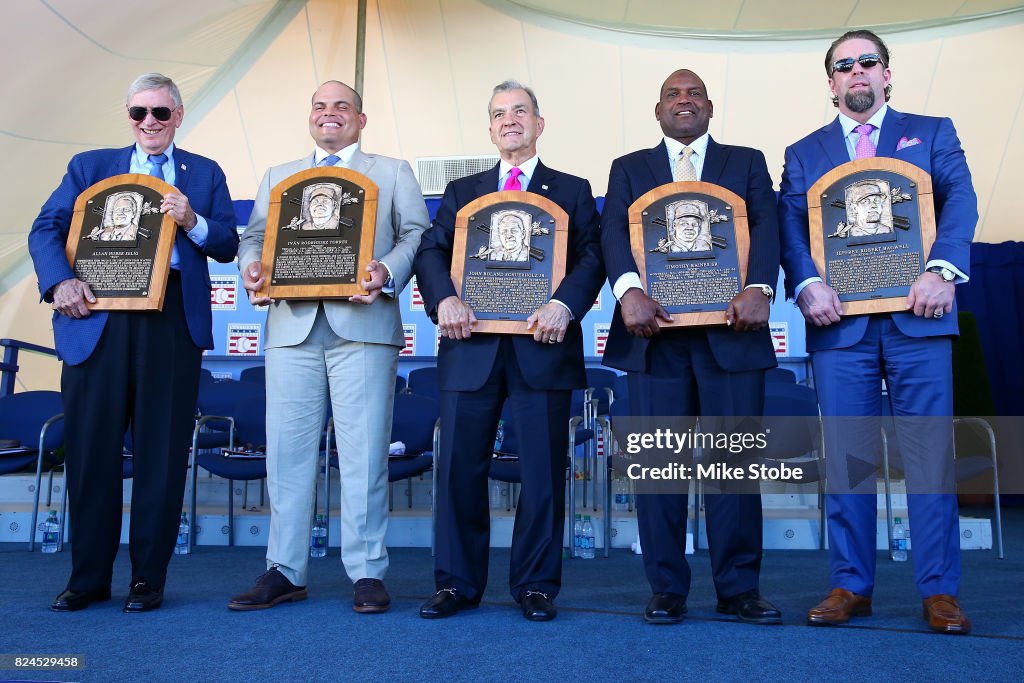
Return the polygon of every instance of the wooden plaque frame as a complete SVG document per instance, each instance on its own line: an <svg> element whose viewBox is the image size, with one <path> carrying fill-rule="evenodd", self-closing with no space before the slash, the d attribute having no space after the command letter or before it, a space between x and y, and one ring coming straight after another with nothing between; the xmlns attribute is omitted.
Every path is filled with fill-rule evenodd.
<svg viewBox="0 0 1024 683"><path fill-rule="evenodd" d="M521 191L498 191L478 198L465 206L457 213L456 219L451 271L451 277L457 293L462 298L470 223L481 211L488 210L489 216L501 205L510 203L531 206L548 215L555 221L552 239L552 258L549 297L555 292L565 275L568 244L568 215L563 209L550 199L534 193ZM521 319L499 320L479 319L472 332L487 333L532 335L533 331L527 329L526 316Z"/></svg>
<svg viewBox="0 0 1024 683"><path fill-rule="evenodd" d="M731 223L734 243L727 247L736 251L739 274L739 292L746 284L749 255L749 233L745 201L738 195L724 187L701 181L681 181L663 185L653 189L639 198L628 209L631 250L645 290L649 292L647 259L648 251L646 245L644 220L651 205L665 198L678 195L680 199L698 199L702 196L711 197L724 203L731 214L730 219L724 223ZM670 323L658 320L659 327L670 328L698 326L727 325L726 314L728 301L713 310L697 312L671 312L674 321ZM657 229L662 231L666 228L647 226L648 230Z"/></svg>
<svg viewBox="0 0 1024 683"><path fill-rule="evenodd" d="M156 216L148 208L159 210L159 203L153 206L155 198L140 208L139 232L158 230L156 246L149 275L149 287L143 295L115 296L96 294L97 302L87 305L90 310L111 311L134 311L161 310L165 295L173 245L177 229L174 219L168 214L162 214L160 221L147 220L147 216ZM95 205L98 195L109 194L113 191L127 191L140 186L159 194L161 199L168 192L176 191L174 187L159 178L144 174L119 174L94 184L78 195L74 206L71 225L66 244L66 256L73 270L79 259L83 233L87 235L86 222L97 210L102 213L103 208ZM128 251L137 251L138 237L120 250L121 255ZM111 255L118 253L118 245L108 242ZM144 219L148 225L143 226Z"/></svg>
<svg viewBox="0 0 1024 683"><path fill-rule="evenodd" d="M825 248L826 232L823 215L823 201L833 200L826 192L838 182L856 174L878 171L896 174L907 179L909 187L917 191L916 202L919 222L916 226L912 224L904 230L917 231L921 248L921 266L923 270L936 235L935 218L931 178L924 170L908 162L888 157L870 157L851 161L836 167L816 181L808 191L809 232L811 255L819 274L828 285ZM906 296L909 292L909 285L903 295L873 298L869 300L846 300L840 295L843 315L851 315L905 311ZM897 236L900 231L892 230ZM852 184L858 179L851 179ZM919 241L915 234L914 241Z"/></svg>
<svg viewBox="0 0 1024 683"><path fill-rule="evenodd" d="M365 267L373 258L376 233L376 218L379 190L376 184L368 177L350 169L335 167L317 167L297 172L272 187L261 258L263 272L267 279L257 294L275 299L346 299L351 296L368 293L358 284L365 276ZM361 231L355 267L356 283L290 284L273 284L276 251L282 227L282 202L288 200L288 193L297 185L321 179L326 182L343 181L356 185L361 193L362 214L361 225L355 227Z"/></svg>

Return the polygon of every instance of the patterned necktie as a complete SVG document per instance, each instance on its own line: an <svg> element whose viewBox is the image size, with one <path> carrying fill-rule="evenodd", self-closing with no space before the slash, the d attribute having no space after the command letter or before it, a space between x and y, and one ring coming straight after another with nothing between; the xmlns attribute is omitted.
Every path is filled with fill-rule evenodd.
<svg viewBox="0 0 1024 683"><path fill-rule="evenodd" d="M323 159L320 163L321 167L333 166L340 161L340 156L332 154Z"/></svg>
<svg viewBox="0 0 1024 683"><path fill-rule="evenodd" d="M510 170L510 174L504 185L503 190L508 191L521 191L522 187L518 177L523 173L519 167L514 167Z"/></svg>
<svg viewBox="0 0 1024 683"><path fill-rule="evenodd" d="M149 175L156 177L164 181L164 176L162 167L165 162L167 162L168 158L166 154L162 153L158 155L149 155L148 160L150 167Z"/></svg>
<svg viewBox="0 0 1024 683"><path fill-rule="evenodd" d="M693 150L689 146L685 146L676 161L674 169L674 181L698 181L695 167L690 158L693 154Z"/></svg>
<svg viewBox="0 0 1024 683"><path fill-rule="evenodd" d="M876 127L871 124L862 124L855 127L853 130L859 134L855 147L855 159L876 157L876 145L871 141L870 136Z"/></svg>

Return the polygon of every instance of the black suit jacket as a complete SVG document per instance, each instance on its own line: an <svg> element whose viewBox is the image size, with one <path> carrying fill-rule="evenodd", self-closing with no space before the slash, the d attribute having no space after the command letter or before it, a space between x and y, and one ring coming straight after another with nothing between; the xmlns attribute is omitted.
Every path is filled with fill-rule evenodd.
<svg viewBox="0 0 1024 683"><path fill-rule="evenodd" d="M774 288L778 280L779 262L779 240L775 195L763 154L752 148L724 145L709 139L701 180L728 188L746 201L750 239L748 270L745 283L767 284ZM612 163L601 223L601 241L609 280L612 285L626 272L639 272L630 248L628 210L633 202L651 189L672 182L672 173L664 141L652 149L640 150L617 159ZM773 367L777 364L768 328L753 332L737 332L725 327L709 327L706 332L714 358L724 370L732 372ZM628 371L648 372L647 350L651 340L630 335L623 322L620 307L617 303L603 359L605 365ZM659 334L673 334L670 329Z"/></svg>
<svg viewBox="0 0 1024 683"><path fill-rule="evenodd" d="M472 334L469 340L440 339L438 363L440 387L446 390L473 391L482 387L489 376L496 357L501 337L512 336L517 359L525 380L532 388L544 390L581 388L586 385L583 357L583 341L580 321L593 305L605 277L601 256L596 206L588 180L550 169L539 162L528 186L529 191L550 199L566 211L569 217L569 244L565 276L553 296L571 309L573 319L561 344L544 344L534 341L532 336L516 335ZM458 295L450 276L456 214L465 205L481 196L495 192L498 184L498 165L490 170L452 181L448 184L433 224L423 235L414 267L426 312L436 324L438 304L447 297Z"/></svg>

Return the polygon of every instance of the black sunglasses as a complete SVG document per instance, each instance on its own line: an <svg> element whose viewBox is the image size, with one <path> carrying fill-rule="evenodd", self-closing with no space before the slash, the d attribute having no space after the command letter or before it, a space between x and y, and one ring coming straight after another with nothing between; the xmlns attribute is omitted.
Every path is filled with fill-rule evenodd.
<svg viewBox="0 0 1024 683"><path fill-rule="evenodd" d="M144 120L148 113L152 113L153 117L159 121L164 122L168 121L171 117L173 110L168 107L158 107L148 108L140 106L130 106L128 110L129 117L136 122L140 122Z"/></svg>
<svg viewBox="0 0 1024 683"><path fill-rule="evenodd" d="M856 60L853 58L846 58L838 60L833 63L832 72L837 72L846 73L852 70L855 62L860 64L864 69L869 69L882 62L881 56L877 53L861 54Z"/></svg>

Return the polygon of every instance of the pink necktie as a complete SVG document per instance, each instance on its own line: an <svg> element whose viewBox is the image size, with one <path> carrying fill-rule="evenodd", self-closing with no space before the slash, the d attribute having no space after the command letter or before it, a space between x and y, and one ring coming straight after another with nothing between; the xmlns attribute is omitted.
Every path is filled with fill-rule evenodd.
<svg viewBox="0 0 1024 683"><path fill-rule="evenodd" d="M870 136L875 128L872 124L862 124L855 127L854 131L858 133L859 137L855 146L855 155L857 159L875 157L876 155L876 145L871 141Z"/></svg>
<svg viewBox="0 0 1024 683"><path fill-rule="evenodd" d="M522 173L519 167L514 167L510 170L510 174L504 185L503 190L508 191L510 190L515 191L521 191L522 187L518 178Z"/></svg>

